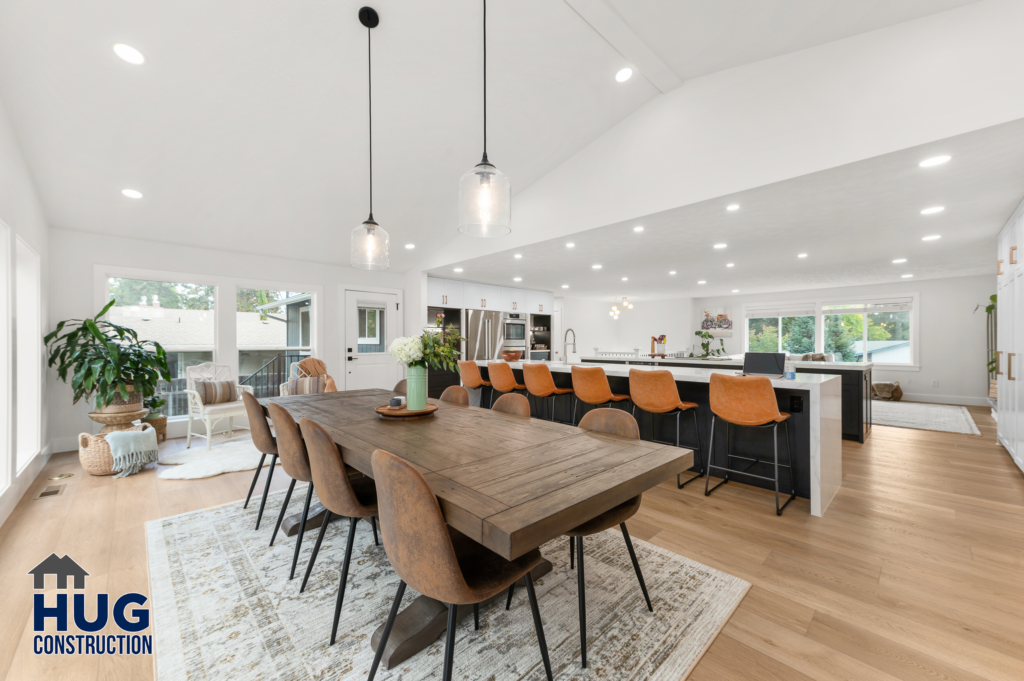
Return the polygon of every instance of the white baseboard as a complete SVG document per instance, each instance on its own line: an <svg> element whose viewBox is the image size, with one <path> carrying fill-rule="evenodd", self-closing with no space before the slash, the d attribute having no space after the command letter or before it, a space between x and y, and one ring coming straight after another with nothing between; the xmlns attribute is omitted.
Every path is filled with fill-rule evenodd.
<svg viewBox="0 0 1024 681"><path fill-rule="evenodd" d="M51 450L55 453L61 453L71 451L77 451L79 447L77 437L62 437L58 438L53 438L51 442Z"/></svg>
<svg viewBox="0 0 1024 681"><path fill-rule="evenodd" d="M32 487L36 478L48 461L52 452L52 445L47 445L25 468L12 483L0 496L0 526L7 520L22 498Z"/></svg>
<svg viewBox="0 0 1024 681"><path fill-rule="evenodd" d="M990 406L986 397L974 397L947 395L924 394L904 392L904 399L916 402L921 402L970 406Z"/></svg>

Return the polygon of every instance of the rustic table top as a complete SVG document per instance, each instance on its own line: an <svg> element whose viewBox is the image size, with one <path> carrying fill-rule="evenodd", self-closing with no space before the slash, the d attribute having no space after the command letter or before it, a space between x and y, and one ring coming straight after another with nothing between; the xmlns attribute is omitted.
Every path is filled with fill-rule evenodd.
<svg viewBox="0 0 1024 681"><path fill-rule="evenodd" d="M263 406L272 401L287 409L297 421L304 416L320 423L341 448L345 463L372 477L371 456L374 449L384 449L409 461L423 474L438 498L447 523L511 561L587 520L630 499L693 466L693 450L582 430L573 426L432 400L439 408L432 419L403 422L380 419L374 409L399 394L381 389L259 399Z"/></svg>

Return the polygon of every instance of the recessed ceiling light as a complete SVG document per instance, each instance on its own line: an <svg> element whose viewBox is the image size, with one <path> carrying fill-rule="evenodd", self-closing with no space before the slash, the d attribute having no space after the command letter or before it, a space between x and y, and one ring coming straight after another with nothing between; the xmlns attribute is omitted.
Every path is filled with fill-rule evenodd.
<svg viewBox="0 0 1024 681"><path fill-rule="evenodd" d="M628 281L628 277L622 277L622 281Z"/></svg>
<svg viewBox="0 0 1024 681"><path fill-rule="evenodd" d="M561 288L566 289L570 288L569 287L569 285L562 285Z"/></svg>
<svg viewBox="0 0 1024 681"><path fill-rule="evenodd" d="M572 248L576 245L574 243L570 242L568 243L566 243L566 247L568 248Z"/></svg>
<svg viewBox="0 0 1024 681"><path fill-rule="evenodd" d="M915 275L911 274L905 274L900 276L902 276L902 278L911 278Z"/></svg>
<svg viewBox="0 0 1024 681"><path fill-rule="evenodd" d="M463 272L463 268L454 268L454 272L459 273Z"/></svg>
<svg viewBox="0 0 1024 681"><path fill-rule="evenodd" d="M701 280L697 282L700 286L701 285L708 283L704 280Z"/></svg>
<svg viewBox="0 0 1024 681"><path fill-rule="evenodd" d="M410 250L415 248L415 244L410 243L405 245L405 248Z"/></svg>
<svg viewBox="0 0 1024 681"><path fill-rule="evenodd" d="M145 62L145 57L140 51L126 44L115 44L113 47L115 54L125 61L139 66Z"/></svg>
<svg viewBox="0 0 1024 681"><path fill-rule="evenodd" d="M633 229L633 231L638 233L644 231L644 227L642 226L635 226Z"/></svg>
<svg viewBox="0 0 1024 681"><path fill-rule="evenodd" d="M631 77L633 73L633 69L626 67L621 69L616 73L615 80L620 83L628 81Z"/></svg>
<svg viewBox="0 0 1024 681"><path fill-rule="evenodd" d="M899 259L895 259L891 262L894 264L899 264L907 262L907 258L901 258Z"/></svg>
<svg viewBox="0 0 1024 681"><path fill-rule="evenodd" d="M727 210L730 211L734 211L739 210L740 207L739 204L731 204L727 206Z"/></svg>
<svg viewBox="0 0 1024 681"><path fill-rule="evenodd" d="M520 259L522 258L522 254L515 254L514 257L516 259Z"/></svg>
<svg viewBox="0 0 1024 681"><path fill-rule="evenodd" d="M522 279L521 277L515 277L514 280L515 282L519 282L523 280Z"/></svg>
<svg viewBox="0 0 1024 681"><path fill-rule="evenodd" d="M142 193L136 190L132 189L123 189L121 193L125 196L129 198L137 199L141 199L143 197Z"/></svg>
<svg viewBox="0 0 1024 681"><path fill-rule="evenodd" d="M594 264L593 266L592 264L592 269L593 269L597 270L602 268L602 265L598 264Z"/></svg>
<svg viewBox="0 0 1024 681"><path fill-rule="evenodd" d="M723 249L727 247L727 244L723 243L718 243L720 244L715 244L713 247L716 249Z"/></svg>
<svg viewBox="0 0 1024 681"><path fill-rule="evenodd" d="M671 275L675 275L676 273L676 271L670 271L669 274Z"/></svg>
<svg viewBox="0 0 1024 681"><path fill-rule="evenodd" d="M730 267L728 268L734 267L734 263L727 263L726 267Z"/></svg>
<svg viewBox="0 0 1024 681"><path fill-rule="evenodd" d="M942 237L939 235L932 235L921 238L924 241L932 241L940 239Z"/></svg>
<svg viewBox="0 0 1024 681"><path fill-rule="evenodd" d="M941 155L939 156L933 157L925 160L919 163L919 167L931 167L943 164L947 162L952 158L948 155Z"/></svg>
<svg viewBox="0 0 1024 681"><path fill-rule="evenodd" d="M808 257L808 254L806 253L805 253L798 254L797 258L804 258Z"/></svg>
<svg viewBox="0 0 1024 681"><path fill-rule="evenodd" d="M921 215L927 215L936 214L944 211L944 206L934 206L921 210Z"/></svg>

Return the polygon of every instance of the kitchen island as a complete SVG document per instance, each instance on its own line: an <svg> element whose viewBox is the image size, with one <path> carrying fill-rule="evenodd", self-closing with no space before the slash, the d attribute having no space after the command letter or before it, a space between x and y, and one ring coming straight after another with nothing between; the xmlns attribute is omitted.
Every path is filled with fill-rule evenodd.
<svg viewBox="0 0 1024 681"><path fill-rule="evenodd" d="M776 394L780 411L791 412L791 439L797 495L810 500L810 513L816 516L822 516L842 483L842 380L840 376L801 372L795 379L770 379ZM682 400L698 403L697 419L700 437L700 451L705 462L710 452L711 416L709 401L710 376L714 373L736 375L736 369L699 368L674 366L624 365L620 363L587 363L604 369L614 393L629 394L628 376L631 369L649 370L664 369L672 372ZM772 431L733 428L732 433L732 452L736 454L771 459ZM637 411L642 439L675 442L675 418L661 418ZM558 387L572 387L571 364L542 362L548 366ZM725 425L718 419L715 430L716 461L720 466L725 460ZM571 397L556 398L555 419L568 422L572 417L573 401ZM697 449L691 421L683 420L680 446ZM773 483L738 474L732 474L737 481L774 490ZM550 400L534 401L534 415L547 418ZM517 381L522 382L522 362L509 362ZM576 413L577 423L585 412L596 407L581 403ZM780 491L787 485L788 477L784 471L780 475ZM478 360L482 375L487 378L487 361ZM780 441L780 460L785 461L785 444ZM482 393L485 400L489 400L489 388ZM771 474L762 467L757 474Z"/></svg>
<svg viewBox="0 0 1024 681"><path fill-rule="evenodd" d="M871 408L871 390L873 362L828 362L794 361L797 373L839 375L842 379L842 429L843 439L863 443L871 428L872 421ZM741 370L743 366L742 355L721 357L705 360L694 358L664 358L636 357L624 353L611 357L597 356L581 358L580 362L591 363L626 364L632 366L653 366L662 368L677 367L686 367L731 370Z"/></svg>

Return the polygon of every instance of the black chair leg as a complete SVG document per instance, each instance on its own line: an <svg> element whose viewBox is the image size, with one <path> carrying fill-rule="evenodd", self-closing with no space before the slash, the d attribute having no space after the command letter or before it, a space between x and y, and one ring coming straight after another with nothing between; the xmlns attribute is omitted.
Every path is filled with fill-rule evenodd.
<svg viewBox="0 0 1024 681"><path fill-rule="evenodd" d="M276 535L279 530L287 511L287 509L296 481L293 479L289 485L273 534L269 546L273 546L276 539Z"/></svg>
<svg viewBox="0 0 1024 681"><path fill-rule="evenodd" d="M300 593L304 592L314 564L316 559L329 523L331 519L331 511L325 511L325 515L316 541L311 555L300 587Z"/></svg>
<svg viewBox="0 0 1024 681"><path fill-rule="evenodd" d="M399 586L377 647L372 665L368 677L368 681L373 681L392 629L404 595L406 587L406 583L402 581Z"/></svg>
<svg viewBox="0 0 1024 681"><path fill-rule="evenodd" d="M474 618L474 630L479 630L479 603L473 604Z"/></svg>
<svg viewBox="0 0 1024 681"><path fill-rule="evenodd" d="M552 681L552 672L545 638L533 581L531 572L527 572L525 576L526 585L529 598L537 636L540 649L548 681Z"/></svg>
<svg viewBox="0 0 1024 681"><path fill-rule="evenodd" d="M289 580L294 579L298 559L304 534L304 529L308 514L314 487L312 480L308 485L308 489L300 522L299 530L295 546L292 565Z"/></svg>
<svg viewBox="0 0 1024 681"><path fill-rule="evenodd" d="M351 518L349 532L337 599L330 642L330 646L335 643L347 580L353 547L357 518Z"/></svg>
<svg viewBox="0 0 1024 681"><path fill-rule="evenodd" d="M635 571L649 611L653 612L653 608L637 558L625 522L622 522L620 526L633 566Z"/></svg>
<svg viewBox="0 0 1024 681"><path fill-rule="evenodd" d="M260 525L266 502L274 470L278 455L272 454L272 459L266 482L264 493L261 501L256 525L254 529L258 530Z"/></svg>
<svg viewBox="0 0 1024 681"><path fill-rule="evenodd" d="M379 547L378 533L377 529L376 516L370 518L372 527L374 540L374 545Z"/></svg>
<svg viewBox="0 0 1024 681"><path fill-rule="evenodd" d="M450 603L449 608L445 651L444 658L443 681L451 681L452 675L454 650L456 637L455 633L457 622L457 610L458 606Z"/></svg>
<svg viewBox="0 0 1024 681"><path fill-rule="evenodd" d="M695 409L691 409L694 419L694 424L697 444L696 445L695 453L699 463L698 475L688 478L685 482L681 480L681 474L677 474L677 488L681 489L694 480L705 476L705 471L701 449L698 424ZM680 433L681 423L680 425L681 412L677 412L676 427L676 446L680 447Z"/></svg>
<svg viewBox="0 0 1024 681"><path fill-rule="evenodd" d="M243 506L243 509L247 508L249 502L264 464L266 456L263 452L261 455L261 460L255 471L254 476L247 495L246 500Z"/></svg>
<svg viewBox="0 0 1024 681"><path fill-rule="evenodd" d="M586 669L586 615L585 592L584 560L583 549L583 537L579 535L576 539L576 545L578 556L578 601L582 667Z"/></svg>
<svg viewBox="0 0 1024 681"><path fill-rule="evenodd" d="M507 612L510 608L515 589L515 581L510 586L507 599L506 608Z"/></svg>
<svg viewBox="0 0 1024 681"><path fill-rule="evenodd" d="M570 554L570 570L575 568L574 562L575 552L575 540L574 536L569 538Z"/></svg>

